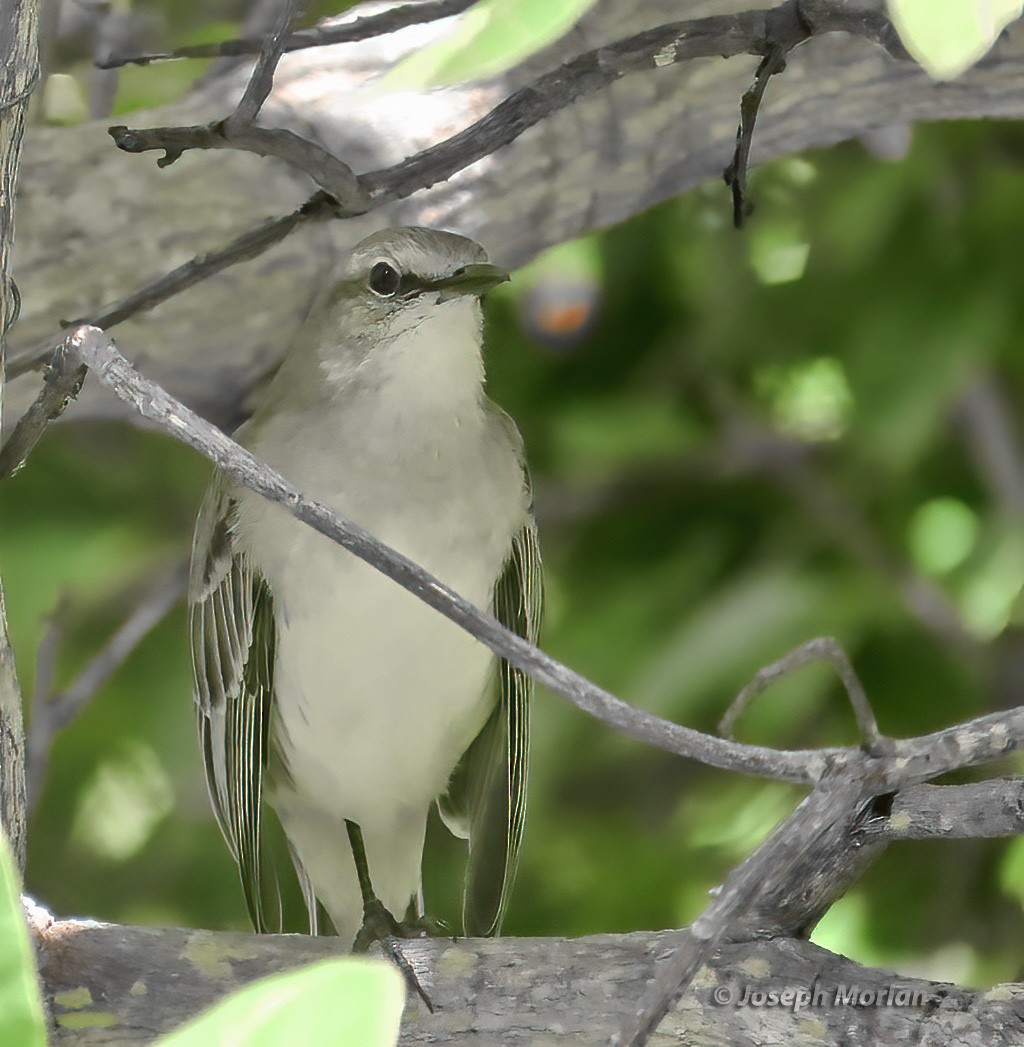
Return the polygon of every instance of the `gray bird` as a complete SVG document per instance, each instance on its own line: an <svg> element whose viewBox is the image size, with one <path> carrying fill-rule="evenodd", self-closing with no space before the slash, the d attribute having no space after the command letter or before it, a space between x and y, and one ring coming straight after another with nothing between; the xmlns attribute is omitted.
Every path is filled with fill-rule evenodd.
<svg viewBox="0 0 1024 1047"><path fill-rule="evenodd" d="M257 930L268 929L269 874L261 865L261 803L270 803L284 828L315 933L319 901L339 936L352 943L363 924L365 887L393 914L422 913L421 870L426 818L435 801L449 830L470 841L462 920L468 935L499 932L516 871L525 818L531 684L525 675L392 581L286 512L217 473L207 493L196 524L190 586L191 645L201 748L213 809L239 870L248 910ZM236 439L302 490L393 546L528 640L536 643L542 607L541 567L520 435L512 420L485 396L480 295L507 277L471 239L428 228L399 228L376 233L358 244L338 280L305 320L254 416L237 432Z"/></svg>

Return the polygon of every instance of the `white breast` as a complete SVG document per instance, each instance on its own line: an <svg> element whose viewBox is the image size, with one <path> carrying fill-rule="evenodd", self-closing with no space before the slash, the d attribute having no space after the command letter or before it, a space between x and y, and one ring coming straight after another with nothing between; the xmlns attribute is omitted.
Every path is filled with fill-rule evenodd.
<svg viewBox="0 0 1024 1047"><path fill-rule="evenodd" d="M277 633L274 734L287 770L269 794L291 841L335 923L351 924L355 886L341 825L347 817L363 826L375 887L383 901L400 912L419 883L423 827L431 803L445 788L457 761L483 725L495 700L492 653L454 624L347 551L255 495L241 493L236 540L255 560L273 592ZM399 421L346 414L333 425L325 418L302 442L284 441L264 425L249 444L304 492L338 511L422 566L483 610L489 610L493 586L529 509L518 452L502 422L478 400L469 409L440 416L416 447L407 442ZM300 420L279 419L278 425L299 425Z"/></svg>

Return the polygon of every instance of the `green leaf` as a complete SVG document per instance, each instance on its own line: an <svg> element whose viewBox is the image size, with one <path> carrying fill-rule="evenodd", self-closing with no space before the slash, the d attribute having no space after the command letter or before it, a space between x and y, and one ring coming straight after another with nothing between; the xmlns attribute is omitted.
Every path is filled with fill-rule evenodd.
<svg viewBox="0 0 1024 1047"><path fill-rule="evenodd" d="M592 4L594 0L479 0L460 20L452 31L432 45L412 54L401 62L380 81L382 86L395 89L415 89L449 85L492 77L506 70L564 35Z"/></svg>
<svg viewBox="0 0 1024 1047"><path fill-rule="evenodd" d="M34 956L23 914L20 897L20 880L5 836L0 831L0 1027L3 1031L3 1042L21 1047L46 1047L45 1023L35 968Z"/></svg>
<svg viewBox="0 0 1024 1047"><path fill-rule="evenodd" d="M908 51L934 79L944 80L955 78L979 60L990 48L1006 25L1020 16L1024 5L1020 0L888 0L890 17Z"/></svg>
<svg viewBox="0 0 1024 1047"><path fill-rule="evenodd" d="M163 1047L208 1047L230 1044L234 1047L289 1047L294 1044L338 1043L351 1047L392 1047L397 1041L404 1001L404 983L398 970L384 961L347 957L319 962L301 970L268 977L242 989L158 1043Z"/></svg>

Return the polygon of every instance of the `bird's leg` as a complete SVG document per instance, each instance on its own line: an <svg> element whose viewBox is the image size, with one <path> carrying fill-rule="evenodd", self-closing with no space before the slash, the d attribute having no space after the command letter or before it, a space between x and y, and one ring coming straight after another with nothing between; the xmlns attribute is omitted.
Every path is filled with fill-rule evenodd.
<svg viewBox="0 0 1024 1047"><path fill-rule="evenodd" d="M400 923L375 894L372 885L361 827L350 819L344 819L354 861L363 904L363 922L353 944L353 952L366 952L374 942L379 942L383 951L401 971L409 988L417 993L432 1013L434 1009L432 1001L423 988L413 968L403 952L397 940L409 936L409 927Z"/></svg>

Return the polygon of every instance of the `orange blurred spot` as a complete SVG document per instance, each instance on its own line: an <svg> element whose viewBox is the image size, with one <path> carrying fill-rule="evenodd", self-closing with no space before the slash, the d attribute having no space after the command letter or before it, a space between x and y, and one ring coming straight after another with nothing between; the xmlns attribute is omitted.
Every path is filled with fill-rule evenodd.
<svg viewBox="0 0 1024 1047"><path fill-rule="evenodd" d="M535 321L539 329L550 334L563 336L574 333L585 325L591 314L591 307L589 303L582 302L573 304L550 304L541 308Z"/></svg>

